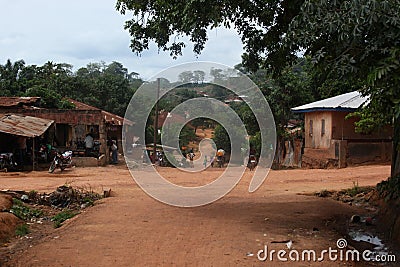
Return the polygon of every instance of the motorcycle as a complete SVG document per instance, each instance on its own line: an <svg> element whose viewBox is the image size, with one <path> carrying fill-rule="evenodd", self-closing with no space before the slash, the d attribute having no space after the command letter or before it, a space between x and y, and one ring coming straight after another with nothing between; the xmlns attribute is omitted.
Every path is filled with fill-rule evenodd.
<svg viewBox="0 0 400 267"><path fill-rule="evenodd" d="M54 157L56 154L56 149L50 145L43 145L45 144L41 145L36 157L39 162L46 163L50 162Z"/></svg>
<svg viewBox="0 0 400 267"><path fill-rule="evenodd" d="M5 170L11 169L15 170L17 167L17 163L15 162L13 153L0 153L0 170L6 169Z"/></svg>
<svg viewBox="0 0 400 267"><path fill-rule="evenodd" d="M225 151L222 149L218 149L217 152L217 164L219 168L220 168L224 167L225 161Z"/></svg>
<svg viewBox="0 0 400 267"><path fill-rule="evenodd" d="M64 169L72 166L72 151L64 151L66 152L62 153L57 152L49 168L49 173L53 173L56 168L58 167L63 171Z"/></svg>
<svg viewBox="0 0 400 267"><path fill-rule="evenodd" d="M257 165L257 160L255 156L254 155L250 155L248 163L248 165L247 165L251 172L252 171L253 171Z"/></svg>
<svg viewBox="0 0 400 267"><path fill-rule="evenodd" d="M89 152L89 156L92 156L98 158L100 155L100 148L101 142L99 141L94 141L93 143L93 147Z"/></svg>
<svg viewBox="0 0 400 267"><path fill-rule="evenodd" d="M225 162L225 158L222 156L217 156L217 164L219 168L222 168L223 167Z"/></svg>

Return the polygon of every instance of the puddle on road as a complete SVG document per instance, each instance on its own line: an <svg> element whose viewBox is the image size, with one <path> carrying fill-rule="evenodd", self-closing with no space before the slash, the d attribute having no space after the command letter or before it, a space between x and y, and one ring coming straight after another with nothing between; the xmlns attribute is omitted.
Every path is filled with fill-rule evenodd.
<svg viewBox="0 0 400 267"><path fill-rule="evenodd" d="M389 255L388 248L384 245L382 241L379 237L361 230L351 230L349 231L349 235L354 241L361 242L365 242L369 243L374 246L375 246L372 251L372 256L371 254L372 259L376 258L377 255L381 256L385 256Z"/></svg>
<svg viewBox="0 0 400 267"><path fill-rule="evenodd" d="M360 231L351 231L349 234L351 238L355 241L362 241L367 242L376 246L374 249L376 249L381 250L385 248L384 244L383 244L381 239L379 237L371 235L372 234L362 232Z"/></svg>

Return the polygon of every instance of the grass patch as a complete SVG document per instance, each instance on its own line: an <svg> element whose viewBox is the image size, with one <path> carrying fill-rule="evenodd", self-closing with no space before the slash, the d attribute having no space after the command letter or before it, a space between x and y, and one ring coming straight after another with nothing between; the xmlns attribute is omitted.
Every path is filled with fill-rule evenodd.
<svg viewBox="0 0 400 267"><path fill-rule="evenodd" d="M14 198L13 199L13 205L10 211L12 213L19 218L26 221L32 218L37 218L43 215L43 211L38 209L33 209L25 205L21 200Z"/></svg>
<svg viewBox="0 0 400 267"><path fill-rule="evenodd" d="M346 188L345 193L351 196L352 197L353 197L362 192L362 191L358 184L358 181L356 182L353 181L353 187L349 189L347 189Z"/></svg>
<svg viewBox="0 0 400 267"><path fill-rule="evenodd" d="M352 197L354 197L361 193L366 194L373 190L373 187L369 186L360 186L359 187L358 182L353 182L353 187L351 188L340 191L341 193L346 194Z"/></svg>
<svg viewBox="0 0 400 267"><path fill-rule="evenodd" d="M54 222L54 228L58 228L61 227L63 222L73 217L79 213L80 212L77 212L69 210L65 210L52 217L52 221Z"/></svg>
<svg viewBox="0 0 400 267"><path fill-rule="evenodd" d="M89 206L93 206L94 205L94 201L93 198L87 197L86 196L83 200L86 205Z"/></svg>
<svg viewBox="0 0 400 267"><path fill-rule="evenodd" d="M30 233L30 232L29 228L27 224L21 224L16 227L15 234L18 236L24 236Z"/></svg>

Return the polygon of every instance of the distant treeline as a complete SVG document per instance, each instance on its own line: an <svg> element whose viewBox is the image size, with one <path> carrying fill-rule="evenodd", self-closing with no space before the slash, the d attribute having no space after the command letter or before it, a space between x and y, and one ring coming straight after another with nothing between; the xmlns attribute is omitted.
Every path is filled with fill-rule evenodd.
<svg viewBox="0 0 400 267"><path fill-rule="evenodd" d="M128 73L128 70L121 63L113 62L109 64L101 63L92 63L73 72L72 65L64 63L57 64L52 62L47 62L43 66L31 65L26 65L23 60L12 62L8 59L5 64L0 66L0 96L38 96L42 97L42 106L50 108L70 108L72 104L62 99L68 97L122 116L123 116L127 105L135 90L144 82L139 78L139 74L134 72Z"/></svg>

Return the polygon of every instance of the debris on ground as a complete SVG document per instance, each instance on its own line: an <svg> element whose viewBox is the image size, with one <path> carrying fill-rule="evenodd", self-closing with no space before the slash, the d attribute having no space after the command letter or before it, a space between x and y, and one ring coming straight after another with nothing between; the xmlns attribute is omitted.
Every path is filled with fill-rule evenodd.
<svg viewBox="0 0 400 267"><path fill-rule="evenodd" d="M3 190L1 191L2 201L0 201L0 206L2 213L8 213L3 216L12 215L19 219L19 221L28 225L34 223L42 224L45 221L52 221L56 228L61 226L62 222L76 215L83 209L94 204L95 201L100 199L103 197L92 190L87 190L83 188L74 188L68 185L64 185L58 187L54 192L48 193L39 193L36 191L24 192L26 191ZM17 224L13 223L15 229Z"/></svg>
<svg viewBox="0 0 400 267"><path fill-rule="evenodd" d="M93 205L94 201L98 200L102 198L100 194L96 193L91 190L87 190L82 188L73 188L72 186L64 185L58 187L55 192L41 194L36 192L30 192L28 202L33 203L60 208L79 209L88 206Z"/></svg>
<svg viewBox="0 0 400 267"><path fill-rule="evenodd" d="M381 237L385 235L377 228L377 224L379 213L379 201L382 197L376 187L371 186L359 187L357 183L354 183L354 187L337 191L331 191L325 190L315 193L315 196L333 199L353 206L361 207L367 212L361 212L367 214L355 214L348 218L345 229L335 229L339 232L344 235L349 243L349 247L354 247L360 251L371 250L371 258L373 262L377 257L387 257L392 251L382 243Z"/></svg>
<svg viewBox="0 0 400 267"><path fill-rule="evenodd" d="M363 187L355 186L349 189L344 189L339 191L335 191L323 190L319 192L315 193L315 196L326 198L327 197L333 198L335 200L350 204L351 205L359 205L367 203L372 203L378 199L379 199L379 195L375 187L369 186ZM370 207L371 211L375 208Z"/></svg>
<svg viewBox="0 0 400 267"><path fill-rule="evenodd" d="M0 266L10 258L12 251L7 247L15 247L18 243L17 247L28 247L38 240L42 238L45 233L51 233L52 229L60 227L67 220L78 214L87 207L94 205L94 202L102 198L103 196L91 190L84 188L74 188L68 185L58 186L56 190L50 193L40 193L36 191L24 192L26 191L6 190L0 190L0 257L5 258L0 261ZM11 241L16 244L10 243Z"/></svg>
<svg viewBox="0 0 400 267"><path fill-rule="evenodd" d="M61 226L62 222L76 215L83 209L94 204L95 201L100 199L103 197L92 190L87 190L83 188L73 188L72 186L64 185L58 187L54 192L48 193L39 193L35 191L26 192L22 191L17 191L3 190L2 194L12 199L12 206L7 208L5 211L13 214L21 220L27 223L42 223L47 220L53 221L56 228Z"/></svg>
<svg viewBox="0 0 400 267"><path fill-rule="evenodd" d="M351 223L360 223L361 221L361 217L358 215L352 215L351 219L350 220Z"/></svg>

